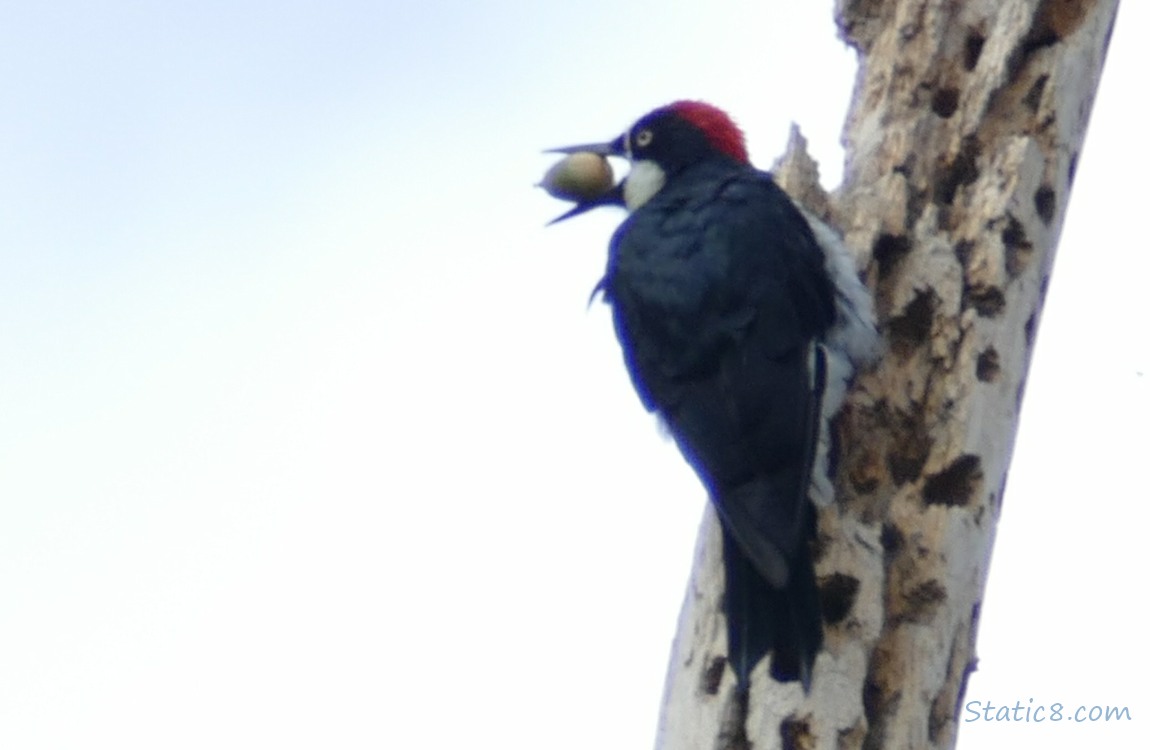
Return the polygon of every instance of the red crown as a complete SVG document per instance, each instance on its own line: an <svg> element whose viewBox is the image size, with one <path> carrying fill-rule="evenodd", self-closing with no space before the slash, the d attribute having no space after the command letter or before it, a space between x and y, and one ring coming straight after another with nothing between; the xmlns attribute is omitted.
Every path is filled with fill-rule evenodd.
<svg viewBox="0 0 1150 750"><path fill-rule="evenodd" d="M681 100L668 105L665 109L672 111L702 131L717 149L742 163L750 163L743 132L725 112L714 106L701 101Z"/></svg>

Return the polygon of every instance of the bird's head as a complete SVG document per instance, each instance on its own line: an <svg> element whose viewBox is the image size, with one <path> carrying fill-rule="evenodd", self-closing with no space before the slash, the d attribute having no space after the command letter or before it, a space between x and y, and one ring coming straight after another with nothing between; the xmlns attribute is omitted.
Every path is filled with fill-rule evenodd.
<svg viewBox="0 0 1150 750"><path fill-rule="evenodd" d="M725 159L745 164L749 162L743 133L725 112L707 103L683 100L653 110L639 119L624 133L612 141L559 148L550 151L570 155L580 153L625 157L631 162L631 170L624 180L600 196L581 202L562 219L602 205L625 205L629 211L634 211L653 197L674 175L695 164L712 159Z"/></svg>

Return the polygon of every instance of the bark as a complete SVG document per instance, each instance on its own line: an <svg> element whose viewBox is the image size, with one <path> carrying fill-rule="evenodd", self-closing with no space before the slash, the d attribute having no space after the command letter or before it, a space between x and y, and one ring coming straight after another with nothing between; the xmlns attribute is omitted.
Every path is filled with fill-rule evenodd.
<svg viewBox="0 0 1150 750"><path fill-rule="evenodd" d="M722 577L717 524L709 509L700 533L695 564L672 653L657 744L660 750L712 748L951 748L956 742L957 714L969 673L974 669L978 617L1031 349L1082 142L1117 8L1117 0L837 0L840 32L860 53L860 70L845 133L848 155L843 187L828 199L797 134L776 174L787 190L842 231L874 293L888 350L880 364L860 377L837 425L844 449L838 480L838 502L820 516L818 570L828 642L815 667L813 692L772 682L761 663L747 698L740 699L724 663L725 635L720 605Z"/></svg>

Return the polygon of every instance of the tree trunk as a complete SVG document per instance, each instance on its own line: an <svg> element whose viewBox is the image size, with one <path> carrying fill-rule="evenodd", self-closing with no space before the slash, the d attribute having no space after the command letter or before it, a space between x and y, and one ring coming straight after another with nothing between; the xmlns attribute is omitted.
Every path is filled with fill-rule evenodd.
<svg viewBox="0 0 1150 750"><path fill-rule="evenodd" d="M672 652L657 746L661 750L713 748L953 748L966 678L976 665L973 642L1030 353L1075 170L1117 7L1117 0L837 0L840 32L860 53L860 68L845 137L848 149L844 186L828 199L818 187L817 175L798 137L775 174L790 193L842 231L873 289L888 350L879 366L861 375L837 424L843 444L837 504L820 515L817 566L828 633L809 697L795 684L776 684L759 664L748 697L740 699L725 663L720 536L710 508L702 526L693 573Z"/></svg>

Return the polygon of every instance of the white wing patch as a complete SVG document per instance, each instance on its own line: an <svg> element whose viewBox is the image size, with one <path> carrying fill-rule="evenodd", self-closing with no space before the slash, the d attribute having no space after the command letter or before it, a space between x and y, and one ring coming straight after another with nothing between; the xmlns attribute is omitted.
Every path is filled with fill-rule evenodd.
<svg viewBox="0 0 1150 750"><path fill-rule="evenodd" d="M823 395L817 447L811 477L810 496L817 506L828 506L835 500L829 462L832 441L831 422L843 405L850 380L856 369L876 361L882 350L882 342L876 327L873 300L868 289L860 280L853 256L835 231L819 219L800 207L824 253L825 267L835 290L836 318L823 343L826 365L825 389Z"/></svg>

